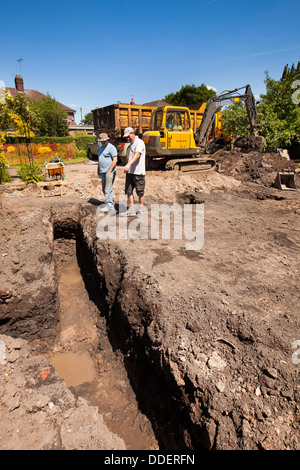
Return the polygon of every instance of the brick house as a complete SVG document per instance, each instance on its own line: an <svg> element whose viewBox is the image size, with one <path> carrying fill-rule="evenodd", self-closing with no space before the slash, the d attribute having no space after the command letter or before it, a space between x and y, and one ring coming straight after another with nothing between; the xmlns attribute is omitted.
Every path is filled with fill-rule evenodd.
<svg viewBox="0 0 300 470"><path fill-rule="evenodd" d="M46 95L36 90L26 89L24 87L24 83L22 75L15 75L15 88L9 87L4 88L9 91L12 96L14 96L19 93L21 93L27 98L31 101L38 101L44 97L46 99ZM69 129L73 127L77 127L75 120L75 116L76 110L73 109L59 102L60 105L67 114L67 118L68 122L67 122Z"/></svg>

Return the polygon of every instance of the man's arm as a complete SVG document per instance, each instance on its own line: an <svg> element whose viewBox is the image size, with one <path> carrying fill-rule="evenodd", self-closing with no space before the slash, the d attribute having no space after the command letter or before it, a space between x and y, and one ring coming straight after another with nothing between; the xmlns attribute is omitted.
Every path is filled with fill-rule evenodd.
<svg viewBox="0 0 300 470"><path fill-rule="evenodd" d="M130 161L126 164L124 168L124 172L128 172L132 164L137 161L140 157L141 153L139 152L135 152L135 153Z"/></svg>
<svg viewBox="0 0 300 470"><path fill-rule="evenodd" d="M113 171L117 163L117 161L118 157L116 155L115 158L114 156L110 167L108 171L109 173Z"/></svg>

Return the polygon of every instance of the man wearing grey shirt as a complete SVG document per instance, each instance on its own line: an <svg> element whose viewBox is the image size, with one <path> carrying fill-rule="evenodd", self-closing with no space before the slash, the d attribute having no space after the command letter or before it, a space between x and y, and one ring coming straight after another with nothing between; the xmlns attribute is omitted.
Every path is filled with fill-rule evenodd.
<svg viewBox="0 0 300 470"><path fill-rule="evenodd" d="M142 139L137 136L133 128L127 127L124 132L124 137L130 142L128 163L125 165L124 170L126 173L125 192L127 196L128 206L128 211L121 215L132 216L141 216L142 214L144 201L145 181L145 157L146 153L145 149L145 145ZM133 191L135 188L139 201L139 210L136 212L134 208L134 204Z"/></svg>

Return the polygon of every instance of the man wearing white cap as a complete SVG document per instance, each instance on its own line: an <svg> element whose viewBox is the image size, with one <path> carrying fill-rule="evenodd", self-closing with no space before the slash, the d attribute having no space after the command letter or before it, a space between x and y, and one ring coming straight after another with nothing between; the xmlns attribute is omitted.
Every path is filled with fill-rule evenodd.
<svg viewBox="0 0 300 470"><path fill-rule="evenodd" d="M117 151L116 147L109 142L109 136L105 133L101 133L99 137L101 144L98 151L98 174L102 181L102 189L105 196L105 205L99 207L99 212L108 212L114 210L113 189L113 185L115 178L116 173L117 155Z"/></svg>
<svg viewBox="0 0 300 470"><path fill-rule="evenodd" d="M142 215L144 201L145 181L145 145L142 139L137 136L133 128L127 127L124 132L124 137L130 142L128 163L124 166L124 172L126 172L125 193L127 194L128 208L127 212L120 215L133 216L138 216ZM139 200L139 209L137 212L134 208L133 190L135 189Z"/></svg>

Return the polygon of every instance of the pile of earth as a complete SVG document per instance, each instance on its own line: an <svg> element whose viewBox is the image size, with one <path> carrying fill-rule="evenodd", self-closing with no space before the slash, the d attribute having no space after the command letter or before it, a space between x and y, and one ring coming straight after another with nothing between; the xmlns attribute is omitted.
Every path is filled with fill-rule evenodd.
<svg viewBox="0 0 300 470"><path fill-rule="evenodd" d="M259 136L251 135L247 135L245 136L236 138L234 142L234 146L245 151L247 151L255 149L259 150L263 150L265 146L265 142L263 137Z"/></svg>
<svg viewBox="0 0 300 470"><path fill-rule="evenodd" d="M240 181L253 182L269 187L273 186L277 173L285 171L295 171L297 167L297 163L293 160L289 160L282 156L277 152L261 152L258 150L243 152L237 149L233 151L220 150L214 154L214 158L218 163L221 172L227 176L232 176ZM294 178L298 181L297 188L299 185L300 179L297 173Z"/></svg>

